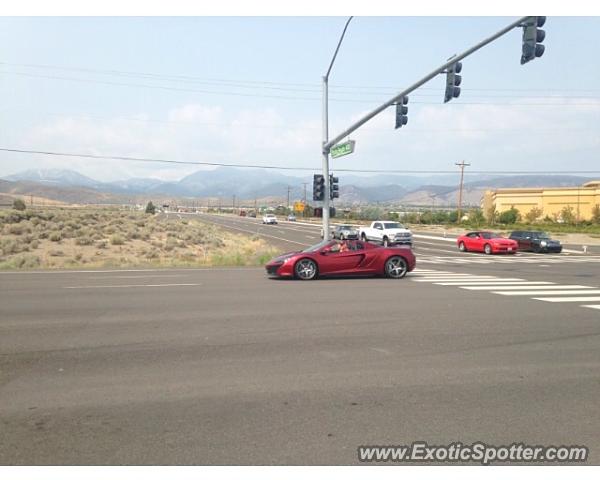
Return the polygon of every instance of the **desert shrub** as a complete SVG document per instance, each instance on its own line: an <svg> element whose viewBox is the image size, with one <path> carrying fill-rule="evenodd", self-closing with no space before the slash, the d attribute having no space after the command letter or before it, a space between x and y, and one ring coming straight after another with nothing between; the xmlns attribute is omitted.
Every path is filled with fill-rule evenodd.
<svg viewBox="0 0 600 480"><path fill-rule="evenodd" d="M110 239L110 243L113 245L123 245L125 242L124 238L120 235L116 234L114 235L112 235Z"/></svg>
<svg viewBox="0 0 600 480"><path fill-rule="evenodd" d="M150 200L147 205L145 211L146 214L150 214L154 215L156 211L156 208L152 202Z"/></svg>
<svg viewBox="0 0 600 480"><path fill-rule="evenodd" d="M41 239L46 239L50 236L49 235L48 231L44 230L38 233L38 238Z"/></svg>
<svg viewBox="0 0 600 480"><path fill-rule="evenodd" d="M55 231L49 235L49 240L53 242L60 242L62 239L63 238L61 232Z"/></svg>
<svg viewBox="0 0 600 480"><path fill-rule="evenodd" d="M78 262L80 262L82 260L83 256L84 255L80 252L78 252L74 257L74 259Z"/></svg>
<svg viewBox="0 0 600 480"><path fill-rule="evenodd" d="M60 257L64 256L64 252L61 250L51 250L48 252L50 256L56 257Z"/></svg>
<svg viewBox="0 0 600 480"><path fill-rule="evenodd" d="M155 259L159 258L160 255L159 255L158 251L154 250L149 250L145 255L146 258L149 259Z"/></svg>
<svg viewBox="0 0 600 480"><path fill-rule="evenodd" d="M79 246L83 246L92 245L94 242L93 238L92 238L88 236L81 236L76 238L75 243L75 244Z"/></svg>
<svg viewBox="0 0 600 480"><path fill-rule="evenodd" d="M172 237L168 237L166 241L164 246L164 250L168 251L172 251L175 248L179 246L178 241L174 238Z"/></svg>
<svg viewBox="0 0 600 480"><path fill-rule="evenodd" d="M22 199L18 199L18 198L13 201L13 208L18 211L22 211L26 210L26 206L24 201Z"/></svg>
<svg viewBox="0 0 600 480"><path fill-rule="evenodd" d="M3 262L0 262L0 269L17 269L36 268L40 266L40 259L38 256L30 255L23 255L21 256L17 256Z"/></svg>
<svg viewBox="0 0 600 480"><path fill-rule="evenodd" d="M15 235L22 235L25 229L24 228L21 224L13 224L15 225L10 225L8 229L8 233Z"/></svg>
<svg viewBox="0 0 600 480"><path fill-rule="evenodd" d="M37 240L33 240L30 245L32 249L37 249L39 246L39 241Z"/></svg>
<svg viewBox="0 0 600 480"><path fill-rule="evenodd" d="M107 242L105 240L101 240L96 243L96 247L100 249L105 249L107 246Z"/></svg>

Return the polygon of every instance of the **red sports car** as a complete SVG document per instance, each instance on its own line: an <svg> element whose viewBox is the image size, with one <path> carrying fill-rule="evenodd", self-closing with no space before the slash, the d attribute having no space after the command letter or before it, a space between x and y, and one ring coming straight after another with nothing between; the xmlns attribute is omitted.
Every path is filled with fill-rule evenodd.
<svg viewBox="0 0 600 480"><path fill-rule="evenodd" d="M414 255L409 246L403 246L387 248L366 242L355 240L340 241L335 240L321 242L302 251L287 253L273 259L266 266L267 275L279 277L297 278L303 280L311 280L320 276L365 275L384 275L390 278L403 278L407 273L415 268L416 262Z"/></svg>
<svg viewBox="0 0 600 480"><path fill-rule="evenodd" d="M518 243L514 240L503 237L501 235L487 231L476 231L462 235L457 238L457 244L460 251L464 252L468 251L483 252L487 254L498 253L508 253L515 254L518 248Z"/></svg>

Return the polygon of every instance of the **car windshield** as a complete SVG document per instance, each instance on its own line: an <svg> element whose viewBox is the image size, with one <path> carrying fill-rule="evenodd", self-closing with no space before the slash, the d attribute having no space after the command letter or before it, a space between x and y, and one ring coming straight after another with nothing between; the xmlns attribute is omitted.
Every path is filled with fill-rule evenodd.
<svg viewBox="0 0 600 480"><path fill-rule="evenodd" d="M337 228L340 230L348 230L354 228L350 225L342 225Z"/></svg>
<svg viewBox="0 0 600 480"><path fill-rule="evenodd" d="M308 253L315 252L328 245L331 244L336 243L329 240L324 240L320 242L301 251L304 253Z"/></svg>
<svg viewBox="0 0 600 480"><path fill-rule="evenodd" d="M550 238L550 236L545 232L531 232L531 236L534 238L544 239L549 240Z"/></svg>
<svg viewBox="0 0 600 480"><path fill-rule="evenodd" d="M401 224L396 222L387 222L383 223L385 229L401 229L405 227Z"/></svg>
<svg viewBox="0 0 600 480"><path fill-rule="evenodd" d="M490 232L482 232L481 234L482 238L486 239L501 238L505 238L500 235L496 233Z"/></svg>

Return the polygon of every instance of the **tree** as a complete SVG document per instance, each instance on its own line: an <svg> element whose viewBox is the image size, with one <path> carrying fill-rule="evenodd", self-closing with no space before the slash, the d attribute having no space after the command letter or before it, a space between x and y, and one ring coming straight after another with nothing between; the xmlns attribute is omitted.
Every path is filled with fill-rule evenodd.
<svg viewBox="0 0 600 480"><path fill-rule="evenodd" d="M498 216L498 222L504 224L512 224L516 223L519 219L520 215L518 210L513 206L510 209L503 212Z"/></svg>
<svg viewBox="0 0 600 480"><path fill-rule="evenodd" d="M26 210L26 205L24 201L22 199L18 198L13 201L13 208L17 210L22 211Z"/></svg>
<svg viewBox="0 0 600 480"><path fill-rule="evenodd" d="M469 222L477 226L481 225L485 222L485 218L481 209L471 209L468 214Z"/></svg>
<svg viewBox="0 0 600 480"><path fill-rule="evenodd" d="M598 204L597 204L593 207L592 212L592 222L596 224L600 224L600 205Z"/></svg>
<svg viewBox="0 0 600 480"><path fill-rule="evenodd" d="M493 204L491 204L485 213L487 219L490 224L493 225L497 221L498 213L496 210L496 206Z"/></svg>
<svg viewBox="0 0 600 480"><path fill-rule="evenodd" d="M148 214L152 214L152 215L156 213L156 208L151 201L149 201L146 207L145 212Z"/></svg>
<svg viewBox="0 0 600 480"><path fill-rule="evenodd" d="M576 218L573 207L569 206L566 206L561 210L560 217L563 223L570 224L575 224L576 222Z"/></svg>
<svg viewBox="0 0 600 480"><path fill-rule="evenodd" d="M537 207L533 207L526 215L525 213L525 219L526 219L528 223L534 223L541 217L543 213L542 209L541 209Z"/></svg>

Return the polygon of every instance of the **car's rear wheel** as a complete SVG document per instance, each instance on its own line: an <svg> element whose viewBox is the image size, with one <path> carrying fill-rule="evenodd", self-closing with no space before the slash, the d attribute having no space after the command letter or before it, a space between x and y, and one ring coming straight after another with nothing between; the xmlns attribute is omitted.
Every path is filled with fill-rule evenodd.
<svg viewBox="0 0 600 480"><path fill-rule="evenodd" d="M408 266L406 261L403 257L399 256L393 256L388 259L385 264L385 274L388 278L399 279L403 278L407 274L408 270Z"/></svg>
<svg viewBox="0 0 600 480"><path fill-rule="evenodd" d="M344 234L340 234L339 239L343 241L344 240L345 240Z"/></svg>
<svg viewBox="0 0 600 480"><path fill-rule="evenodd" d="M492 248L490 244L485 244L484 249L485 254L490 255L492 252Z"/></svg>
<svg viewBox="0 0 600 480"><path fill-rule="evenodd" d="M361 240L364 242L368 241L367 240L366 234L364 233L362 233L361 236Z"/></svg>
<svg viewBox="0 0 600 480"><path fill-rule="evenodd" d="M388 247L389 245L389 241L387 237L384 237L382 242L384 247Z"/></svg>
<svg viewBox="0 0 600 480"><path fill-rule="evenodd" d="M467 252L467 249L464 243L465 242L460 242L459 245L459 250L462 252Z"/></svg>
<svg viewBox="0 0 600 480"><path fill-rule="evenodd" d="M315 262L310 259L306 258L298 261L295 266L294 269L296 277L302 280L311 280L317 277L317 266Z"/></svg>

